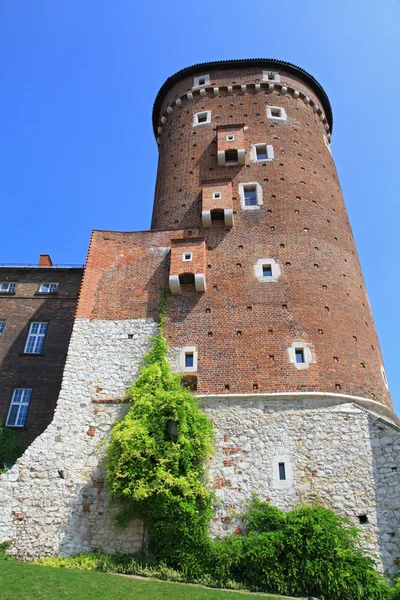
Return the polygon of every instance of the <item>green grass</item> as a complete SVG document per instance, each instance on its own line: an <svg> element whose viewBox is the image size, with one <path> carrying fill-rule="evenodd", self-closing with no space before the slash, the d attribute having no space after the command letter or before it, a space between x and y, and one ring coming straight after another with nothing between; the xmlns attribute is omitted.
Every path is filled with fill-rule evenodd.
<svg viewBox="0 0 400 600"><path fill-rule="evenodd" d="M19 563L12 560L0 560L0 600L139 600L242 600L246 598L258 598L265 600L274 600L281 597L262 594L256 594L208 589L200 587L175 583L133 579L99 572L87 572Z"/></svg>

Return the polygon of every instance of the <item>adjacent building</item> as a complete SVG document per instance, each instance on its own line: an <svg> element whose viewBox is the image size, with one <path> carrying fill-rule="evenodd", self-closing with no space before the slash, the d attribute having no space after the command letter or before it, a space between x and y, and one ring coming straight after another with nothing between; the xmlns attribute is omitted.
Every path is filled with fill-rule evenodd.
<svg viewBox="0 0 400 600"><path fill-rule="evenodd" d="M31 437L35 437L44 431L52 420L61 384L62 376L72 330L83 270L83 266L73 266L53 265L49 255L41 255L37 265L0 265L0 421L4 426L24 431Z"/></svg>

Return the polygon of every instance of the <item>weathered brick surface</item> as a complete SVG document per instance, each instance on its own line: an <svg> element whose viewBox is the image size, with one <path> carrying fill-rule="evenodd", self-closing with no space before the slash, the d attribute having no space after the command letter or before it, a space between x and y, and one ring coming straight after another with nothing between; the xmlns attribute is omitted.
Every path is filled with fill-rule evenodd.
<svg viewBox="0 0 400 600"><path fill-rule="evenodd" d="M71 334L82 276L82 269L32 268L0 268L0 281L16 282L15 294L0 294L0 319L5 319L5 326L0 339L0 420L6 420L13 391L17 387L32 388L32 396L24 429L30 434L38 436L52 420L60 388L67 350ZM49 323L42 355L23 355L31 321L41 321ZM55 282L59 284L57 294L38 294L39 285L44 282Z"/></svg>
<svg viewBox="0 0 400 600"><path fill-rule="evenodd" d="M312 107L288 94L251 90L241 93L239 84L261 79L261 70L243 69L235 72L211 73L211 84L234 84L233 92L201 97L198 93L174 109L163 126L152 227L154 231L132 233L94 232L92 239L79 309L80 316L107 319L157 317L161 289L168 281L171 239L191 236L205 239L207 293L197 293L192 285L184 285L182 295L168 298L168 315L165 330L170 346L196 345L198 350L198 393L255 393L309 391L333 392L366 397L391 406L390 396L381 376L382 358L352 234L332 157L324 141L325 128ZM234 225L230 230L222 222L214 222L210 229L201 228L202 188L231 179ZM246 162L244 166L218 167L215 126L244 123ZM238 184L257 181L263 189L263 204L259 210L246 211L240 208ZM313 362L307 370L299 371L289 362L287 349L295 339L306 342L312 351ZM255 277L254 266L262 258L276 260L282 274L277 282L261 282ZM250 161L250 148L256 142L274 146L275 160L266 163ZM322 102L300 80L281 72L281 81L305 93L318 105ZM192 78L183 78L167 95L163 111L170 100L192 87ZM213 123L193 127L193 113L211 109ZM266 105L285 108L287 121L266 119Z"/></svg>

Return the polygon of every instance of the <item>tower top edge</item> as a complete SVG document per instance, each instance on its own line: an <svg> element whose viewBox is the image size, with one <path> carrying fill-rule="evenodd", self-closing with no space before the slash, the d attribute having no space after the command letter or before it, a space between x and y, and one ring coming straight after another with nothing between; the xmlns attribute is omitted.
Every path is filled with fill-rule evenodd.
<svg viewBox="0 0 400 600"><path fill-rule="evenodd" d="M248 59L240 59L224 60L200 63L181 69L167 79L161 87L155 99L153 107L152 116L153 128L155 136L157 137L157 130L159 123L159 115L164 97L167 93L179 80L191 75L195 75L204 71L204 69L215 70L223 70L232 68L251 67L283 68L290 73L301 77L304 81L318 96L322 102L325 114L329 124L331 132L333 127L333 117L331 105L328 97L324 89L314 77L302 68L297 66L292 63L270 58L250 58Z"/></svg>

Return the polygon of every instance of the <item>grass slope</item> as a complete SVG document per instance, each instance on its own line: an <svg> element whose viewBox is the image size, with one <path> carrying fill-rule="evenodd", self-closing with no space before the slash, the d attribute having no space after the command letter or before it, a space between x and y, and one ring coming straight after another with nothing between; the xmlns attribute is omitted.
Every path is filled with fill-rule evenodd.
<svg viewBox="0 0 400 600"><path fill-rule="evenodd" d="M183 584L126 578L98 572L86 572L25 564L14 561L0 561L0 600L111 600L177 600L240 600L246 598L258 598L265 600L273 600L280 597L261 594L255 594L207 589Z"/></svg>

